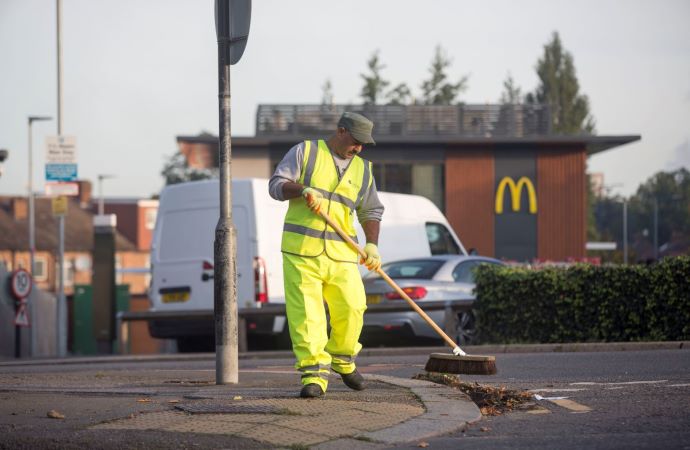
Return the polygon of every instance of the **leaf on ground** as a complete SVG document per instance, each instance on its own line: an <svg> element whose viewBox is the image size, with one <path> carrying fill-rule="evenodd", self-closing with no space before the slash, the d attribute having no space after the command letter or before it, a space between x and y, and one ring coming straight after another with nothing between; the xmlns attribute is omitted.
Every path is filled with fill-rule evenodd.
<svg viewBox="0 0 690 450"><path fill-rule="evenodd" d="M47 412L47 417L55 419L65 419L65 415L55 410L51 410Z"/></svg>
<svg viewBox="0 0 690 450"><path fill-rule="evenodd" d="M142 399L137 399L137 402L142 403L148 403L152 401L151 399L147 398L140 398Z"/></svg>
<svg viewBox="0 0 690 450"><path fill-rule="evenodd" d="M532 394L528 392L509 389L504 386L495 387L488 385L482 385L476 382L463 382L455 375L442 373L426 372L414 376L413 379L419 379L445 385L459 390L468 395L479 408L483 415L499 415L517 408L521 405L531 401Z"/></svg>
<svg viewBox="0 0 690 450"><path fill-rule="evenodd" d="M480 430L482 432L487 432L491 430L489 427L481 427Z"/></svg>
<svg viewBox="0 0 690 450"><path fill-rule="evenodd" d="M242 400L242 396L235 396L234 395L233 400Z"/></svg>
<svg viewBox="0 0 690 450"><path fill-rule="evenodd" d="M421 448L425 448L429 447L429 444L427 442L421 441L423 442L419 442L417 446Z"/></svg>
<svg viewBox="0 0 690 450"><path fill-rule="evenodd" d="M169 400L168 403L173 404L179 403L179 400L175 399L171 400Z"/></svg>

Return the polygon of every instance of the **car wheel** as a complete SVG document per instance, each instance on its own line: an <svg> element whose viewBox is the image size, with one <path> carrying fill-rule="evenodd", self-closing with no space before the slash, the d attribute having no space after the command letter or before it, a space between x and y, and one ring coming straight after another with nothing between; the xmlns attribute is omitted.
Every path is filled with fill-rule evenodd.
<svg viewBox="0 0 690 450"><path fill-rule="evenodd" d="M470 311L458 312L455 333L455 339L459 346L475 344L477 339L477 333L475 315Z"/></svg>

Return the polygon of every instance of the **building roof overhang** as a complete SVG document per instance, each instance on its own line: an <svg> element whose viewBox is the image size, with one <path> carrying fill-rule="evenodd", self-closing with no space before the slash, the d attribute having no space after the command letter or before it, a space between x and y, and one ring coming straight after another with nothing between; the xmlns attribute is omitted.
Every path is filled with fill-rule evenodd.
<svg viewBox="0 0 690 450"><path fill-rule="evenodd" d="M377 148L383 148L393 145L422 145L427 144L444 145L452 147L477 146L504 146L513 145L522 147L527 146L537 146L541 148L552 145L557 147L570 146L585 147L588 156L641 140L641 135L611 135L607 136L587 135L564 136L560 135L516 137L458 137L450 135L443 136L424 136L404 137L386 136L376 137ZM300 139L290 135L278 135L274 137L270 136L254 137L240 136L231 138L235 145L246 147L267 147L273 145L291 145ZM209 144L217 144L219 137L205 134L197 136L177 136L177 142L183 142Z"/></svg>

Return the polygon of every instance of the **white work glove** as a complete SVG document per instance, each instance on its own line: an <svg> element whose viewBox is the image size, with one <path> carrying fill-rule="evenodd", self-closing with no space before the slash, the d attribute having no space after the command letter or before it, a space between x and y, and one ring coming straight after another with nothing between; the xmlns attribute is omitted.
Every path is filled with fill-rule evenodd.
<svg viewBox="0 0 690 450"><path fill-rule="evenodd" d="M306 201L307 205L314 213L318 214L322 207L324 202L324 198L322 194L318 191L314 189L309 187L305 187L302 191L302 195Z"/></svg>
<svg viewBox="0 0 690 450"><path fill-rule="evenodd" d="M381 258L378 251L377 245L372 243L367 243L363 249L367 256L366 259L360 257L360 264L364 264L368 270L373 271L378 270L381 266Z"/></svg>

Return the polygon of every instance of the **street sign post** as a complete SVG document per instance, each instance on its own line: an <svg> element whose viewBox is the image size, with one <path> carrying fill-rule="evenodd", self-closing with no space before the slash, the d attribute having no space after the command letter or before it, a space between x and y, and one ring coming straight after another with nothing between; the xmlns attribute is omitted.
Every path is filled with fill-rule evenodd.
<svg viewBox="0 0 690 450"><path fill-rule="evenodd" d="M60 106L59 108L58 121L58 135L46 138L46 181L68 182L76 181L78 173L76 139L75 137L62 135ZM53 212L58 218L58 270L57 331L58 355L65 356L67 352L67 315L66 300L64 294L64 234L65 222L64 217L67 211L66 197L58 197L53 202ZM59 38L59 12L58 14L58 42ZM60 9L60 0L58 0L58 9ZM58 96L60 105L60 92Z"/></svg>
<svg viewBox="0 0 690 450"><path fill-rule="evenodd" d="M236 251L236 231L232 220L231 155L231 128L230 111L231 101L230 78L230 66L238 62L242 55L247 42L251 15L251 0L215 0L215 17L218 51L219 116L220 217L215 230L214 253L214 312L216 359L216 384L238 383L238 333Z"/></svg>
<svg viewBox="0 0 690 450"><path fill-rule="evenodd" d="M21 332L20 327L29 327L29 321L26 307L27 305L26 299L30 295L32 288L32 277L30 273L24 269L20 268L12 272L10 279L10 288L12 295L16 301L16 314L13 322L15 326L15 358L21 357Z"/></svg>
<svg viewBox="0 0 690 450"><path fill-rule="evenodd" d="M73 136L51 136L46 139L46 150L45 161L46 181L74 181L77 179L78 171L76 158L77 154L76 147L76 138Z"/></svg>
<svg viewBox="0 0 690 450"><path fill-rule="evenodd" d="M17 309L14 321L14 325L17 327L29 327L30 325L26 307L28 303L24 302L20 302ZM17 346L21 348L20 345Z"/></svg>
<svg viewBox="0 0 690 450"><path fill-rule="evenodd" d="M46 196L50 197L63 196L79 196L79 184L75 182L45 182L45 192Z"/></svg>
<svg viewBox="0 0 690 450"><path fill-rule="evenodd" d="M53 216L59 217L67 215L68 207L68 201L66 196L60 196L51 198L51 204Z"/></svg>
<svg viewBox="0 0 690 450"><path fill-rule="evenodd" d="M11 288L12 294L16 300L20 301L28 297L31 291L32 287L32 283L31 274L24 269L20 268L12 272L11 277Z"/></svg>

